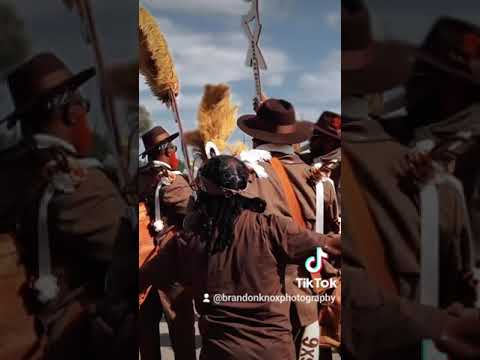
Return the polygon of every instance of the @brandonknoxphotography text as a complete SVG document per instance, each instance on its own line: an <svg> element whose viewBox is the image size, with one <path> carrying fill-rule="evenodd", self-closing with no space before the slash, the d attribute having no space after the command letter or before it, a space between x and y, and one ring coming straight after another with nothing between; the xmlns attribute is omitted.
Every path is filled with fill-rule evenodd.
<svg viewBox="0 0 480 360"><path fill-rule="evenodd" d="M203 303L213 303L217 304L231 302L277 302L281 303L286 302L304 302L308 303L312 302L323 303L333 303L335 300L335 296L327 294L317 295L291 295L287 294L277 295L255 294L215 294L211 297L207 292L204 295ZM328 289L337 288L338 284L336 278L323 279L319 278L295 278L296 285L300 288L319 288ZM314 256L309 257L305 262L305 268L311 273L320 273L323 267L323 260L328 258L328 254L318 247Z"/></svg>

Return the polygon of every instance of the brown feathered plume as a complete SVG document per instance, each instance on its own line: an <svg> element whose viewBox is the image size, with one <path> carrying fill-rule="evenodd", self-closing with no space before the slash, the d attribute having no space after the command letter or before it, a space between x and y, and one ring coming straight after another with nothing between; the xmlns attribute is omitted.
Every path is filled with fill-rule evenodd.
<svg viewBox="0 0 480 360"><path fill-rule="evenodd" d="M160 100L169 106L171 101L170 92L176 96L179 92L180 88L173 61L169 51L167 43L154 17L144 8L140 6L139 15L139 49L140 63L139 70L145 76L147 84L150 88L153 94Z"/></svg>
<svg viewBox="0 0 480 360"><path fill-rule="evenodd" d="M186 142L194 148L205 158L204 146L209 141L213 142L222 153L226 150L233 155L237 154L245 148L242 142L234 145L226 143L236 128L236 120L239 107L232 103L230 87L226 84L212 85L205 85L204 94L198 110L197 119L198 129L185 135Z"/></svg>

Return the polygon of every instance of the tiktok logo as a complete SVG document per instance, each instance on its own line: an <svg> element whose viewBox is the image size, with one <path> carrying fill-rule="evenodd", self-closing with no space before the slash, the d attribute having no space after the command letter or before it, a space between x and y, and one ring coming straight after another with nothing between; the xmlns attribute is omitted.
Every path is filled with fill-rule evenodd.
<svg viewBox="0 0 480 360"><path fill-rule="evenodd" d="M316 256L312 256L308 258L305 262L305 266L307 270L311 273L316 273L321 271L323 266L323 259L328 259L328 254L324 252L322 248L318 247L317 246L316 252ZM315 263L314 267L311 263Z"/></svg>

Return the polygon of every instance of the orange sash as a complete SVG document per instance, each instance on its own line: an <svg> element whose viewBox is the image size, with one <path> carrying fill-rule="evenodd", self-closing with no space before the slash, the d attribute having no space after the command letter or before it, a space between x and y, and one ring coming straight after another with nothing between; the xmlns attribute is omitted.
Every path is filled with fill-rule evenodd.
<svg viewBox="0 0 480 360"><path fill-rule="evenodd" d="M292 217L296 224L300 226L303 229L307 229L307 226L303 217L301 207L292 185L284 167L280 160L272 156L271 163L272 167L278 178L282 187ZM312 278L316 279L321 277L319 272L315 273L311 273Z"/></svg>
<svg viewBox="0 0 480 360"><path fill-rule="evenodd" d="M342 156L342 196L343 206L349 210L348 222L351 229L353 229L349 234L353 242L355 251L360 254L368 273L377 283L382 289L392 294L398 294L398 289L393 277L390 266L387 262L385 252L385 248L380 236L377 225L360 187L354 175L352 167L348 156L344 153Z"/></svg>

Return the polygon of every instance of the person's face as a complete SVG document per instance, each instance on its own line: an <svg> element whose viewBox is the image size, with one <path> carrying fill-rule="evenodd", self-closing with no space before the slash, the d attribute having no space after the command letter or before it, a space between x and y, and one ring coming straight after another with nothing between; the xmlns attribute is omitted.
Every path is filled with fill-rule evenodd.
<svg viewBox="0 0 480 360"><path fill-rule="evenodd" d="M89 125L88 114L90 110L90 103L79 94L75 94L71 101L67 105L67 110L65 116L67 117L66 121L71 133L72 144L74 145L77 151L81 156L85 156L91 153L93 146L93 133Z"/></svg>
<svg viewBox="0 0 480 360"><path fill-rule="evenodd" d="M178 169L179 164L179 160L177 158L177 148L175 144L169 143L164 147L157 152L153 155L154 160L161 161L169 164L172 168L174 170Z"/></svg>

